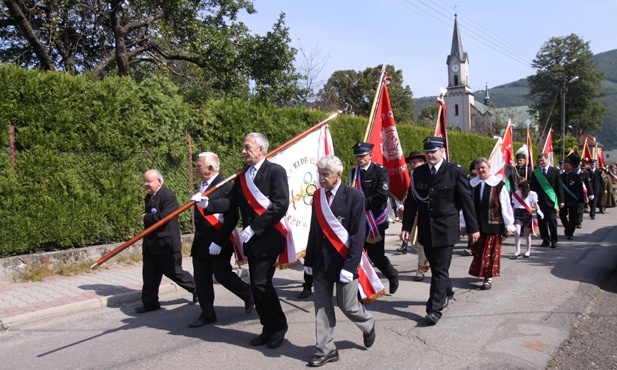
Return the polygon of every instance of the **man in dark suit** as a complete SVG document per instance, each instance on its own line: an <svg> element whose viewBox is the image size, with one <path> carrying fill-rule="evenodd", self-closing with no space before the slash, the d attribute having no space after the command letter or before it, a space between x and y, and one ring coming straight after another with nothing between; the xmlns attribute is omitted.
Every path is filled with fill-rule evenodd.
<svg viewBox="0 0 617 370"><path fill-rule="evenodd" d="M389 194L389 178L387 169L372 161L372 154L373 144L359 141L353 148L357 164L350 174L350 183L363 192L365 197L365 204L367 223L372 226L367 228L367 235L364 247L370 259L389 281L389 289L391 295L397 291L399 285L398 272L392 265L385 253L385 230L389 227L386 208Z"/></svg>
<svg viewBox="0 0 617 370"><path fill-rule="evenodd" d="M248 259L251 286L256 309L259 314L263 332L249 342L252 346L266 345L270 348L276 348L281 345L288 327L286 317L282 309L277 292L273 285L272 280L278 255L284 252L286 245L286 236L281 233L281 227L275 228L285 216L289 205L289 194L286 170L282 166L268 161L266 157L269 143L267 138L259 133L250 133L244 139L242 153L248 166L246 172L238 176L226 197L214 199L210 202L207 198L202 199L200 205L209 213L218 213L225 212L233 208L239 208L244 229L241 236L245 255Z"/></svg>
<svg viewBox="0 0 617 370"><path fill-rule="evenodd" d="M590 179L595 197L590 203L590 212L589 210L590 219L595 219L596 211L596 207L601 204L605 192L604 185L604 180L602 176L602 171L597 168L597 160L593 159L590 162L591 165L589 169Z"/></svg>
<svg viewBox="0 0 617 370"><path fill-rule="evenodd" d="M531 190L537 193L539 206L545 217L538 220L541 237L543 240L542 246L550 246L555 249L558 243L557 220L557 210L563 207L563 188L559 169L549 165L547 154L543 153L538 156L537 161L538 166L532 173L530 181L530 186Z"/></svg>
<svg viewBox="0 0 617 370"><path fill-rule="evenodd" d="M568 157L564 161L564 171L561 175L562 182L564 187L564 207L561 208L559 214L561 222L564 227L564 234L568 240L572 240L578 219L578 212L580 207L584 201L583 185L580 176L573 171L573 162L577 161L577 158Z"/></svg>
<svg viewBox="0 0 617 370"><path fill-rule="evenodd" d="M462 209L466 224L465 230L472 245L479 239L479 230L474 209L469 182L464 172L460 167L444 160L444 139L440 137L427 137L423 142L423 148L428 162L418 167L413 171L411 185L405 201L401 237L402 241L408 241L413 224L417 216L418 240L425 248L425 253L431 267L432 273L430 288L430 294L426 307L427 314L425 318L429 325L434 325L439 321L442 315L442 310L447 307L454 294L449 276L449 269L451 262L454 245L460 240L460 227L459 210Z"/></svg>
<svg viewBox="0 0 617 370"><path fill-rule="evenodd" d="M252 311L254 304L250 285L242 280L239 276L232 271L230 260L234 250L234 242L229 238L239 237L236 232L234 237L232 234L239 218L238 208L233 208L222 214L214 215L206 215L201 207L196 204L194 216L196 231L193 241L191 255L193 259L194 274L200 305L202 312L198 319L190 324L191 327L198 327L216 322L217 318L214 310L214 302L215 294L213 284L213 275L220 284L244 301L246 314ZM219 175L220 159L215 153L206 152L198 154L197 171L202 181L199 191L196 195L200 198L204 192L220 183L224 179ZM210 194L209 198L212 200L227 196L233 184L229 183Z"/></svg>
<svg viewBox="0 0 617 370"><path fill-rule="evenodd" d="M148 235L144 237L142 246L143 256L143 262L142 273L143 277L142 300L143 305L135 309L137 314L160 309L159 296L158 298L159 287L163 274L180 286L193 294L193 303L197 302L196 287L192 275L182 269L181 240L178 218L175 217L164 225ZM164 183L163 177L158 170L152 169L145 172L143 179L147 194L145 198L145 212L141 216L146 229L167 216L179 208L175 195Z"/></svg>
<svg viewBox="0 0 617 370"><path fill-rule="evenodd" d="M314 277L314 301L316 321L317 352L307 364L312 367L321 366L329 362L338 361L339 357L334 341L333 334L336 323L334 304L332 298L334 289L336 285L336 300L340 309L363 333L364 345L368 348L373 345L375 338L375 320L358 299L358 271L366 234L366 223L363 193L345 184L341 180L343 165L339 158L330 155L320 159L317 164L321 189L315 192L312 205L312 214L305 260L305 272Z"/></svg>
<svg viewBox="0 0 617 370"><path fill-rule="evenodd" d="M573 167L572 171L580 176L583 186L586 191L586 195L583 203L579 205L578 216L578 220L575 227L581 229L586 205L584 204L588 201L591 202L595 198L590 178L590 174L586 169L581 169L580 164L580 156L577 156L578 161L573 161L572 165Z"/></svg>

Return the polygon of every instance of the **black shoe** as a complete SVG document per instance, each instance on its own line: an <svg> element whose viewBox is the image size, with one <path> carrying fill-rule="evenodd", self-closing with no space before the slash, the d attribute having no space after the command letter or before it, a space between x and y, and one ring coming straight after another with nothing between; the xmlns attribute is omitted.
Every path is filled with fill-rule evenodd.
<svg viewBox="0 0 617 370"><path fill-rule="evenodd" d="M431 312L425 316L425 319L429 325L433 325L437 324L440 319L440 317L437 313L433 312Z"/></svg>
<svg viewBox="0 0 617 370"><path fill-rule="evenodd" d="M198 302L198 300L197 289L195 289L191 292L192 294L192 300L193 304L197 304Z"/></svg>
<svg viewBox="0 0 617 370"><path fill-rule="evenodd" d="M576 228L580 228L579 229L583 226L581 224L577 224L576 227Z"/></svg>
<svg viewBox="0 0 617 370"><path fill-rule="evenodd" d="M314 355L308 363L309 368L310 367L319 367L324 365L329 362L335 362L339 360L338 350L334 350L323 356L321 355Z"/></svg>
<svg viewBox="0 0 617 370"><path fill-rule="evenodd" d="M302 290L303 291L299 293L298 298L301 299L307 298L312 295L312 293L311 289L307 288L305 288Z"/></svg>
<svg viewBox="0 0 617 370"><path fill-rule="evenodd" d="M135 312L138 313L144 313L158 310L162 307L158 306L140 306L135 308Z"/></svg>
<svg viewBox="0 0 617 370"><path fill-rule="evenodd" d="M408 252L408 244L404 242L405 243L402 243L401 247L400 247L395 250L403 254L407 254Z"/></svg>
<svg viewBox="0 0 617 370"><path fill-rule="evenodd" d="M444 311L447 307L448 308L450 301L454 299L453 298L454 294L453 294L446 296L445 302L443 306Z"/></svg>
<svg viewBox="0 0 617 370"><path fill-rule="evenodd" d="M544 240L541 245L541 246L545 247L550 245L550 242L546 240Z"/></svg>
<svg viewBox="0 0 617 370"><path fill-rule="evenodd" d="M253 311L254 305L254 300L252 296L247 300L245 302L245 313L248 314Z"/></svg>
<svg viewBox="0 0 617 370"><path fill-rule="evenodd" d="M195 328L218 322L216 317L208 318L201 316L197 319L197 320L189 324L189 327L194 328Z"/></svg>
<svg viewBox="0 0 617 370"><path fill-rule="evenodd" d="M268 348L273 349L277 348L281 346L283 342L286 331L287 333L287 328L283 330L272 333L269 337L267 345Z"/></svg>
<svg viewBox="0 0 617 370"><path fill-rule="evenodd" d="M516 259L521 255L519 254L514 254L510 256L509 259L513 259L512 260Z"/></svg>
<svg viewBox="0 0 617 370"><path fill-rule="evenodd" d="M370 348L374 343L376 338L375 327L374 325L373 327L369 333L363 333L363 337L364 345L366 348Z"/></svg>
<svg viewBox="0 0 617 370"><path fill-rule="evenodd" d="M556 242L551 242L551 243L550 247L553 248L557 248L557 242L555 241Z"/></svg>
<svg viewBox="0 0 617 370"><path fill-rule="evenodd" d="M250 344L252 346L259 346L267 344L269 340L269 335L264 333L261 334L251 339Z"/></svg>
<svg viewBox="0 0 617 370"><path fill-rule="evenodd" d="M595 220L595 216L591 216L590 218L591 220Z"/></svg>
<svg viewBox="0 0 617 370"><path fill-rule="evenodd" d="M397 275L389 280L389 288L390 294L394 294L398 289L399 285L399 280Z"/></svg>
<svg viewBox="0 0 617 370"><path fill-rule="evenodd" d="M573 236L567 236L567 240L573 240Z"/></svg>

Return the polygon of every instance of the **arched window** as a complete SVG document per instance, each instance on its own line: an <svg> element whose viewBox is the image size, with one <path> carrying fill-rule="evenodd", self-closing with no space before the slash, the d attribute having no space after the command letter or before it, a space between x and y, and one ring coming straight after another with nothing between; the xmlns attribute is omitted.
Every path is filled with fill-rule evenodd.
<svg viewBox="0 0 617 370"><path fill-rule="evenodd" d="M459 85L459 82L458 75L455 75L454 78L454 84L455 86Z"/></svg>
<svg viewBox="0 0 617 370"><path fill-rule="evenodd" d="M457 103L455 106L455 116L458 116L459 114L459 107Z"/></svg>

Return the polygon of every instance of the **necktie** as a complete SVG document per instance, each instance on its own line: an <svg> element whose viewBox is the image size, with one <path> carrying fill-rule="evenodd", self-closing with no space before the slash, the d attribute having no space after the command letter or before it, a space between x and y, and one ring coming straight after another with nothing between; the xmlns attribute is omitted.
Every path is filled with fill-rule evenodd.
<svg viewBox="0 0 617 370"><path fill-rule="evenodd" d="M547 170L545 166L543 169L543 174L546 175L547 174Z"/></svg>
<svg viewBox="0 0 617 370"><path fill-rule="evenodd" d="M330 205L331 203L330 198L331 200L332 192L329 190L327 190L325 194L326 194L326 199L328 204Z"/></svg>
<svg viewBox="0 0 617 370"><path fill-rule="evenodd" d="M202 193L207 189L208 185L208 181L203 181L201 186L200 188L200 192Z"/></svg>
<svg viewBox="0 0 617 370"><path fill-rule="evenodd" d="M433 167L431 167L431 174L433 177L436 173L436 169L433 165Z"/></svg>
<svg viewBox="0 0 617 370"><path fill-rule="evenodd" d="M254 179L256 171L256 168L252 166L251 166L249 170L249 174L252 180L253 179Z"/></svg>

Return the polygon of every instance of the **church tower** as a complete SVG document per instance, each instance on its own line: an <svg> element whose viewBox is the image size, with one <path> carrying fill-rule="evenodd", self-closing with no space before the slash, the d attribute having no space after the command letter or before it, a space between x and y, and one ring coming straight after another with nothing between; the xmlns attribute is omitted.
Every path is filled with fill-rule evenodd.
<svg viewBox="0 0 617 370"><path fill-rule="evenodd" d="M467 53L463 51L462 43L457 21L457 15L455 14L454 26L451 49L451 52L447 59L446 63L448 68L448 80L447 93L444 99L447 109L447 123L448 127L458 127L463 131L467 132L471 131L471 108L474 103L474 96L469 86L469 76L468 72L469 64Z"/></svg>

